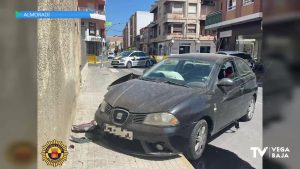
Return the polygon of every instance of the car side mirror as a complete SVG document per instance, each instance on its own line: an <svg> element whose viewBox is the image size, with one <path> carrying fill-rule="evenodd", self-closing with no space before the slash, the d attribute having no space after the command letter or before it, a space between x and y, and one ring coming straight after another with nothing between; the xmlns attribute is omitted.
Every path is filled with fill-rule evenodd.
<svg viewBox="0 0 300 169"><path fill-rule="evenodd" d="M230 86L234 85L234 81L232 79L226 78L224 78L220 80L217 85L220 86Z"/></svg>

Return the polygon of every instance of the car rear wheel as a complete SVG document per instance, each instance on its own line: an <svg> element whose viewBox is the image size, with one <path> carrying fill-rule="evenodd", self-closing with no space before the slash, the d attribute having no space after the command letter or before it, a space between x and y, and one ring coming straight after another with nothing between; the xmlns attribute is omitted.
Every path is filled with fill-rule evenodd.
<svg viewBox="0 0 300 169"><path fill-rule="evenodd" d="M146 68L150 67L150 62L148 61L146 61L145 67L148 67Z"/></svg>
<svg viewBox="0 0 300 169"><path fill-rule="evenodd" d="M187 148L187 150L185 154L186 157L191 160L195 160L200 158L205 148L207 142L208 130L208 125L206 121L202 119L196 124L192 132L189 140L189 144Z"/></svg>
<svg viewBox="0 0 300 169"><path fill-rule="evenodd" d="M128 68L132 68L132 63L130 62L128 62L126 66Z"/></svg>
<svg viewBox="0 0 300 169"><path fill-rule="evenodd" d="M242 121L250 121L253 117L255 109L255 99L253 96L249 103L247 111L247 114L242 117L241 120Z"/></svg>

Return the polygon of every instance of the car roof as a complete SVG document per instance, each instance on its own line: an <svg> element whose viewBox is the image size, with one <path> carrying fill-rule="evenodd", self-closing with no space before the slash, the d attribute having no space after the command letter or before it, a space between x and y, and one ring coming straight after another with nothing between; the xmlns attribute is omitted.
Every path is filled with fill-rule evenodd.
<svg viewBox="0 0 300 169"><path fill-rule="evenodd" d="M227 59L231 58L235 58L235 56L226 55L222 54L206 53L191 53L187 54L183 54L173 55L168 58L182 58L195 59L204 60L210 62L218 62L218 63L222 62Z"/></svg>
<svg viewBox="0 0 300 169"><path fill-rule="evenodd" d="M234 54L243 53L245 52L237 51L219 51L216 53L223 53L229 55Z"/></svg>

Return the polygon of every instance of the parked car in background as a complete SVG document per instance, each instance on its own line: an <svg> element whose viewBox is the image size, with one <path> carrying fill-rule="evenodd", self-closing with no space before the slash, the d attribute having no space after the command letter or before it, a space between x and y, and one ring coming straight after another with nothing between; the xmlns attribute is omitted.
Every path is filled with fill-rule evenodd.
<svg viewBox="0 0 300 169"><path fill-rule="evenodd" d="M256 65L256 61L251 57L251 55L244 52L236 51L221 51L217 52L217 54L221 54L235 56L246 60L251 68L253 69L251 70L255 70Z"/></svg>
<svg viewBox="0 0 300 169"><path fill-rule="evenodd" d="M131 74L127 80L123 78L110 87L98 109L95 115L95 119L100 130L108 134L116 135L123 139L134 140L140 141L145 153L149 155L163 155L183 152L188 159L194 160L200 158L207 143L208 137L216 136L218 132L239 120L248 121L252 119L254 112L257 93L257 88L256 77L254 73L248 65L245 60L237 57L214 54L186 54L182 55L175 55L158 63L147 71L141 76L133 80ZM123 55L130 56L134 52L123 53Z"/></svg>
<svg viewBox="0 0 300 169"><path fill-rule="evenodd" d="M123 52L122 52L111 61L111 65L114 67L123 67L130 68L136 66L140 66L149 67L153 65L153 61L152 60L148 55L141 51L125 51Z"/></svg>
<svg viewBox="0 0 300 169"><path fill-rule="evenodd" d="M113 59L115 56L116 55L112 52L109 52L108 55L108 59Z"/></svg>

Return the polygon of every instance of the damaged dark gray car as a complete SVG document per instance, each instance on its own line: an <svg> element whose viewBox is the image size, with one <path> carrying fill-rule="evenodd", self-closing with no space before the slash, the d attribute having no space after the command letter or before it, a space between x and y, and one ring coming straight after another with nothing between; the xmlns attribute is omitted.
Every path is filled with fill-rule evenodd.
<svg viewBox="0 0 300 169"><path fill-rule="evenodd" d="M170 57L154 66L139 77L132 74L122 78L112 84L104 98L95 115L95 120L102 131L120 137L120 139L139 140L146 154L159 155L167 153L179 153L183 152L188 159L198 159L202 154L209 137L214 135L221 130L239 120L248 121L252 119L254 113L257 90L257 86L255 74L244 60L233 56L227 56L215 54L184 54Z"/></svg>

